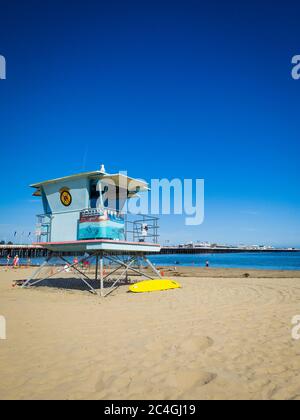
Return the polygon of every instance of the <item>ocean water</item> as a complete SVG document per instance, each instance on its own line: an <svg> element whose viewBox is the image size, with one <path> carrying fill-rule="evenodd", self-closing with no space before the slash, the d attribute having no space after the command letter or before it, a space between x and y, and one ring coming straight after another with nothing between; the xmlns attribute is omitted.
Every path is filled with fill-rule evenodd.
<svg viewBox="0 0 300 420"><path fill-rule="evenodd" d="M187 266L204 267L208 260L210 267L219 268L231 268L254 269L285 270L300 270L300 252L275 252L273 253L244 253L234 254L230 253L226 254L213 254L163 255L152 256L151 259L155 264L165 266L171 266L176 265Z"/></svg>
<svg viewBox="0 0 300 420"><path fill-rule="evenodd" d="M204 267L206 262L209 261L210 267L219 268L231 268L254 269L285 270L300 270L300 252L283 252L279 253L275 252L273 253L246 253L234 254L230 253L226 254L207 254L183 255L179 254L169 255L160 255L150 256L150 260L155 264L159 266L187 266ZM31 259L31 263L34 265L40 265L44 260L40 258ZM0 259L0 264L5 265L7 260ZM21 260L21 265L26 264L26 260ZM54 265L60 262L53 260ZM73 259L72 257L68 259L71 263Z"/></svg>

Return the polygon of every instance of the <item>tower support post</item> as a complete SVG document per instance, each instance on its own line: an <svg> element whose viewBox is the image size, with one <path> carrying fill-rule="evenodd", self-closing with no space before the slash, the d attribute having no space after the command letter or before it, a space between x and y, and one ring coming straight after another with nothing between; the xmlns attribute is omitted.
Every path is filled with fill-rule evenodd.
<svg viewBox="0 0 300 420"><path fill-rule="evenodd" d="M104 270L103 259L103 255L101 252L100 259L100 296L103 297L104 295Z"/></svg>

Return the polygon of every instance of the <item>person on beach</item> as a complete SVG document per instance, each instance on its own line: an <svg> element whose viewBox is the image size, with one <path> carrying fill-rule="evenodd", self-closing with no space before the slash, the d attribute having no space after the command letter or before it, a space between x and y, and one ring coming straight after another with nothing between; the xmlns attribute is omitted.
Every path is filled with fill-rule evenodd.
<svg viewBox="0 0 300 420"><path fill-rule="evenodd" d="M16 255L13 261L13 268L15 269L19 267L19 261L20 263L19 257L20 256Z"/></svg>
<svg viewBox="0 0 300 420"><path fill-rule="evenodd" d="M142 223L141 229L142 239L141 237L140 242L146 242L146 237L147 239L149 229L148 225L144 223L143 225Z"/></svg>
<svg viewBox="0 0 300 420"><path fill-rule="evenodd" d="M10 264L11 256L9 255L7 255L7 266L8 268Z"/></svg>
<svg viewBox="0 0 300 420"><path fill-rule="evenodd" d="M207 259L206 264L206 268L209 268L209 261Z"/></svg>
<svg viewBox="0 0 300 420"><path fill-rule="evenodd" d="M85 261L83 262L84 268L84 270L88 272L89 272L90 268L90 262L89 261Z"/></svg>

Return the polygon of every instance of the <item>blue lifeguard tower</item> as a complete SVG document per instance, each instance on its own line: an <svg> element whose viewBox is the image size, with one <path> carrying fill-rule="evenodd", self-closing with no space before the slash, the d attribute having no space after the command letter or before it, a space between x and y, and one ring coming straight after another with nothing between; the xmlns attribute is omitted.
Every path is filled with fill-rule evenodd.
<svg viewBox="0 0 300 420"><path fill-rule="evenodd" d="M53 275L37 280L37 276L45 266L49 266L52 258L60 258L64 264L68 263L65 254L83 254L82 259L77 263L69 266L94 294L99 292L88 282L92 280L99 281L100 295L104 296L114 290L120 280L127 276L130 271L148 278L161 277L159 273L146 255L160 252L161 247L158 242L158 218L139 214L135 215L130 214L124 210L129 200L138 197L140 193L147 193L150 189L146 182L129 177L123 173L107 174L103 164L101 170L76 174L31 185L35 190L33 195L42 199L44 213L37 216L38 220L36 234L38 244L49 251L48 257L31 278L24 283L22 287L31 287L44 280L49 279ZM81 265L92 258L96 259L96 277L92 279L80 269ZM104 277L104 258L116 265L115 269ZM111 276L123 269L106 292L105 281L111 281ZM141 270L141 259L153 272L153 276Z"/></svg>

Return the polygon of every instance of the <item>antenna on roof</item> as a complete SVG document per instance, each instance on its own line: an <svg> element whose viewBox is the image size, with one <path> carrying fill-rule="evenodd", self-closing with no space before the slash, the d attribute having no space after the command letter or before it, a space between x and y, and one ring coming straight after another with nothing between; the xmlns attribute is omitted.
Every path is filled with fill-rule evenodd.
<svg viewBox="0 0 300 420"><path fill-rule="evenodd" d="M100 172L105 173L106 173L106 172L104 164L102 164L100 170Z"/></svg>

